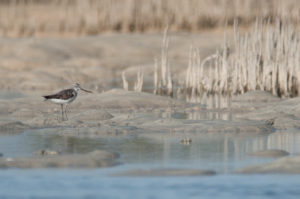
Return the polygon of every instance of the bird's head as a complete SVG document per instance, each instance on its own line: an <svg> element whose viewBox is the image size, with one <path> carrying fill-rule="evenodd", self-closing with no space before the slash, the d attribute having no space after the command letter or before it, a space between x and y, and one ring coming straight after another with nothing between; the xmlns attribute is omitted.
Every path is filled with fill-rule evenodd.
<svg viewBox="0 0 300 199"><path fill-rule="evenodd" d="M75 83L73 88L77 91L82 90L89 93L91 93L93 92L82 88L79 83Z"/></svg>

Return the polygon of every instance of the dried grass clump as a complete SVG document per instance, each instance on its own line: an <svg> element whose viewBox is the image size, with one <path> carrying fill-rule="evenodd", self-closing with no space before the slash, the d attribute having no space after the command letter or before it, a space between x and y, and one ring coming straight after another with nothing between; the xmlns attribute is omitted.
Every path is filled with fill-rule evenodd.
<svg viewBox="0 0 300 199"><path fill-rule="evenodd" d="M161 58L159 63L157 59L155 59L154 66L154 78L153 93L155 94L169 96L173 97L173 85L171 73L170 65L168 57L169 39L168 36L168 27L167 29L166 27L163 35L163 39L161 53ZM144 75L140 67L137 73L137 77L133 90L138 92L142 91ZM129 84L126 78L125 71L123 71L121 77L122 77L123 87L124 90L129 90Z"/></svg>
<svg viewBox="0 0 300 199"><path fill-rule="evenodd" d="M188 101L193 102L198 102L200 97L201 99L204 93L212 94L221 89L216 86L220 85L220 81L216 82L217 79L222 80L219 71L219 67L216 71L216 67L224 66L217 63L218 61L219 55L218 53L207 57L201 62L200 56L199 49L191 47L189 55L189 62L186 74L185 89L185 94ZM205 64L209 63L208 68Z"/></svg>
<svg viewBox="0 0 300 199"><path fill-rule="evenodd" d="M137 78L135 82L134 81L133 91L140 92L142 92L143 87L144 75L143 70L142 72L141 67L139 67L137 74ZM126 80L126 76L125 71L123 71L121 77L122 77L123 89L127 91L129 91L129 83L127 79Z"/></svg>
<svg viewBox="0 0 300 199"><path fill-rule="evenodd" d="M244 93L253 90L261 90L268 91L280 97L295 97L300 95L300 35L297 27L291 22L278 18L274 24L270 24L270 20L256 20L251 32L243 35L239 32L237 20L235 21L234 30L234 41L232 46L233 52L230 49L225 36L223 45L221 50L217 50L215 54L209 56L201 61L199 49L192 47L190 48L189 61L186 73L185 85L180 84L181 80L175 84L178 89L176 93L177 96L185 96L187 101L192 102L200 102L212 95L217 95L230 96ZM174 82L173 84L168 56L169 39L167 33L167 29L165 29L163 40L160 62L155 58L154 71L154 94L173 96ZM139 71L134 89L141 92L143 75ZM122 76L124 89L128 89L128 85L124 73Z"/></svg>
<svg viewBox="0 0 300 199"><path fill-rule="evenodd" d="M164 32L162 47L161 54L160 68L161 70L159 72L158 67L158 63L157 59L155 59L154 68L154 94L173 96L173 87L171 73L170 64L168 58L169 39L167 34L168 32L168 28L166 28Z"/></svg>
<svg viewBox="0 0 300 199"><path fill-rule="evenodd" d="M141 68L139 68L137 75L137 79L134 85L134 91L139 92L141 92L143 87L143 79L144 75L142 71L141 72Z"/></svg>
<svg viewBox="0 0 300 199"><path fill-rule="evenodd" d="M127 91L129 90L129 84L126 78L126 75L124 70L122 73L122 77L121 75L123 84L123 89Z"/></svg>
<svg viewBox="0 0 300 199"><path fill-rule="evenodd" d="M250 34L246 34L242 36L237 27L237 23L235 23L234 40L234 52L230 55L225 39L222 53L217 53L207 58L201 63L199 54L196 49L191 48L190 61L187 71L186 82L186 93L190 101L197 101L197 97L203 93L230 95L240 94L252 90L261 90L268 91L280 97L292 97L299 96L300 90L300 36L295 26L291 23L285 20L277 19L274 25L270 24L270 21L257 20ZM205 62L208 60L212 60L208 66Z"/></svg>
<svg viewBox="0 0 300 199"><path fill-rule="evenodd" d="M287 19L296 23L299 21L300 11L300 2L296 0L210 0L0 0L0 35L11 36L61 35L65 36L74 35L94 35L105 31L124 32L130 32L161 31L167 24L171 30L180 30L191 31L223 26L226 20L230 25L233 25L234 18L239 18L241 24L249 24L255 21L256 16L266 19L268 18L273 19L277 16Z"/></svg>
<svg viewBox="0 0 300 199"><path fill-rule="evenodd" d="M234 55L231 59L233 70L232 80L234 87L230 90L234 94L242 93L251 90L262 90L269 91L280 97L294 97L299 95L300 71L300 57L299 53L300 47L300 35L293 24L285 20L277 19L275 24L271 25L269 21L257 20L257 21L250 35L241 36L236 27L235 36L235 40L234 44L236 51Z"/></svg>

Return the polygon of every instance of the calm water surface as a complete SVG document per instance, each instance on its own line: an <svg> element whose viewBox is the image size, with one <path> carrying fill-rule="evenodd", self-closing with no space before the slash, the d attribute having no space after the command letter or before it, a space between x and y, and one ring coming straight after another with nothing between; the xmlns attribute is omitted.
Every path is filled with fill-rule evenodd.
<svg viewBox="0 0 300 199"><path fill-rule="evenodd" d="M98 149L117 151L121 154L121 165L111 168L84 170L60 170L52 169L30 170L9 169L0 170L0 198L3 199L62 198L66 199L71 198L165 198L251 198L300 198L300 175L237 175L231 174L235 169L250 165L260 164L273 160L272 158L262 158L247 156L246 154L252 151L275 148L289 151L292 156L298 154L300 150L300 134L296 132L274 133L269 135L249 137L200 136L190 145L182 145L175 139L153 139L142 137L98 138L89 139L85 138L64 137L46 131L35 130L12 136L0 136L0 151L7 157L31 156L34 151L44 148L57 149L65 153L84 153ZM215 176L193 177L114 177L110 174L130 169L141 168L170 168L193 168L212 169L219 173Z"/></svg>
<svg viewBox="0 0 300 199"><path fill-rule="evenodd" d="M299 176L286 175L288 176L274 175L259 176L257 175L246 176L240 175L220 175L209 177L172 177L168 178L158 177L141 178L127 177L118 178L105 176L113 169L103 169L99 170L30 170L26 171L16 170L0 170L0 199L10 198L19 199L46 198L56 199L107 198L138 198L140 199L161 198L223 198L227 199L236 198L299 198L300 192L300 181Z"/></svg>

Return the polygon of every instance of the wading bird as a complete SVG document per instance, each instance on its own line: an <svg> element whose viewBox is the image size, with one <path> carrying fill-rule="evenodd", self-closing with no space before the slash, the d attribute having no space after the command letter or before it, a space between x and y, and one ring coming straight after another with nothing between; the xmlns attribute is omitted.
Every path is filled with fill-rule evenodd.
<svg viewBox="0 0 300 199"><path fill-rule="evenodd" d="M62 115L62 120L64 120L64 114L65 116L65 120L68 120L67 113L66 114L67 105L74 101L76 99L79 90L82 90L89 93L91 93L93 92L82 88L79 83L75 83L73 87L72 88L63 90L55 94L43 96L46 99L44 100L49 100L54 103L59 104L61 105ZM66 105L65 108L64 110L64 105Z"/></svg>

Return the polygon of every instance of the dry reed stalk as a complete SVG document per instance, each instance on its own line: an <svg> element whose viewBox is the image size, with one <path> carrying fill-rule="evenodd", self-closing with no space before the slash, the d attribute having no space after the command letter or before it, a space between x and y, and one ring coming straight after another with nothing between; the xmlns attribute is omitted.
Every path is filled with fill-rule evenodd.
<svg viewBox="0 0 300 199"><path fill-rule="evenodd" d="M156 94L158 94L158 62L156 58L155 57L154 64L154 89L153 93Z"/></svg>
<svg viewBox="0 0 300 199"><path fill-rule="evenodd" d="M194 98L197 96L202 92L202 88L201 81L203 81L203 65L201 65L201 61L200 56L199 49L195 48L194 49L191 45L189 53L189 62L187 71L186 76L186 82L185 86L186 90L186 96L188 101L194 101L192 102L198 101Z"/></svg>
<svg viewBox="0 0 300 199"><path fill-rule="evenodd" d="M169 61L168 59L168 55L169 39L167 35L168 28L169 27L165 28L163 36L163 40L161 52L161 76L162 84L163 86L167 85L167 81L168 75L167 77Z"/></svg>
<svg viewBox="0 0 300 199"><path fill-rule="evenodd" d="M123 89L127 91L129 90L128 84L128 80L127 82L125 72L124 70L122 73L122 75Z"/></svg>
<svg viewBox="0 0 300 199"><path fill-rule="evenodd" d="M141 67L139 67L137 74L137 78L134 84L133 90L137 92L142 92L144 78L144 74L142 70L141 71ZM129 84L126 78L125 70L124 72L123 70L122 75L123 89L127 91L129 91Z"/></svg>
<svg viewBox="0 0 300 199"><path fill-rule="evenodd" d="M164 29L163 39L161 52L160 71L160 76L159 78L158 71L159 73L158 67L158 63L157 59L155 59L154 68L154 93L157 94L162 95L173 96L173 85L171 73L171 70L168 58L169 39L168 36L168 27Z"/></svg>
<svg viewBox="0 0 300 199"><path fill-rule="evenodd" d="M141 68L139 68L137 75L137 79L134 85L134 91L138 92L142 92L143 83L143 79L144 75L142 71L141 72Z"/></svg>
<svg viewBox="0 0 300 199"><path fill-rule="evenodd" d="M171 96L172 98L173 94L173 86L171 72L170 66L168 63L168 65L167 72L168 70L167 79L167 96Z"/></svg>

